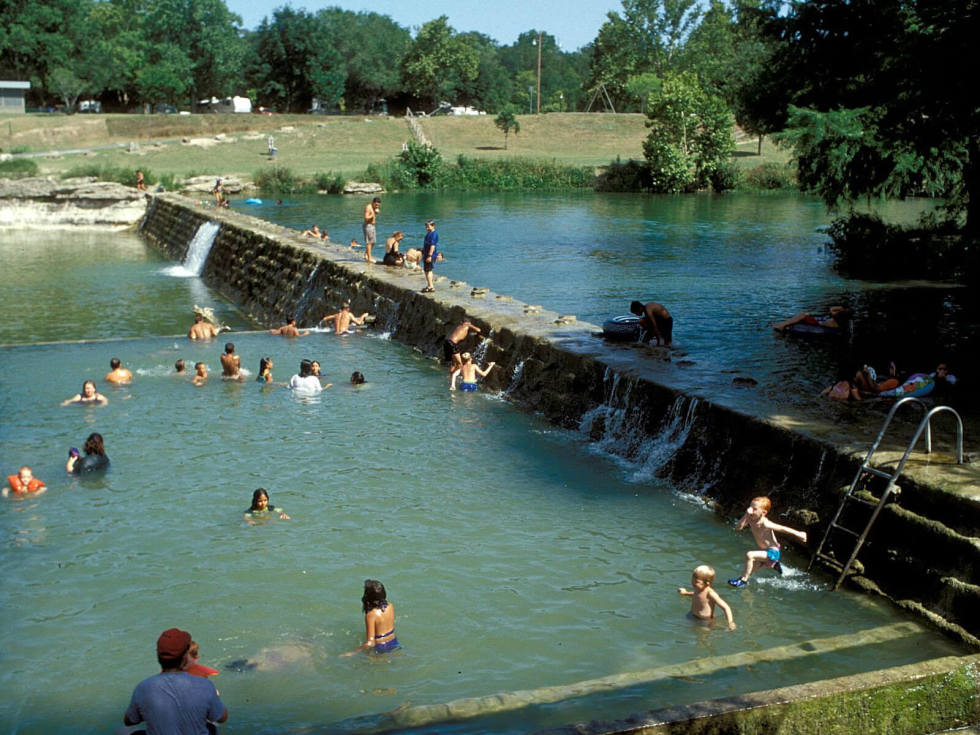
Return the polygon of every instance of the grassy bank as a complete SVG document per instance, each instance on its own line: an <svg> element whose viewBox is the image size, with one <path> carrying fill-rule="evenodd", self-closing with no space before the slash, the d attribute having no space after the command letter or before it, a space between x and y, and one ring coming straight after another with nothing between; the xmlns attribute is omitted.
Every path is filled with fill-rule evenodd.
<svg viewBox="0 0 980 735"><path fill-rule="evenodd" d="M327 174L357 180L370 168L376 171L388 168L411 135L404 118L285 115L26 115L0 119L0 147L6 152L38 152L88 148L86 152L35 157L39 174L62 176L73 170L150 170L156 180L169 181L197 174L233 175L247 179L274 178L277 169L287 170L292 177L310 182ZM520 117L521 133L509 135L505 150L504 137L490 116L429 118L421 121L422 130L447 163L463 158L500 168L569 167L579 170L574 175L577 181L583 168L600 169L615 160L643 159L642 145L647 133L643 114L563 113ZM782 165L789 155L765 140L761 157L756 154L756 140L742 140L732 161L746 172L764 163ZM480 188L487 179L486 170L458 177L460 186ZM276 160L270 160L266 141L271 134L278 149ZM506 175L520 186L534 187L534 176L522 178Z"/></svg>

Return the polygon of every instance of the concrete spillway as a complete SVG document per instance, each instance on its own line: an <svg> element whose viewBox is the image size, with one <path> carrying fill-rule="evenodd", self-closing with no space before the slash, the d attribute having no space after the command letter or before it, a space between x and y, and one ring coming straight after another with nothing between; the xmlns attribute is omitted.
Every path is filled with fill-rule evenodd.
<svg viewBox="0 0 980 735"><path fill-rule="evenodd" d="M857 457L872 439L845 446L821 436L819 429L786 418L753 416L671 384L669 351L608 343L594 336L599 327L536 308L477 285L440 280L435 294L419 294L423 282L418 272L363 263L359 251L303 238L293 231L234 212L217 212L170 194L153 197L141 228L146 238L179 262L202 224L213 220L219 227L200 276L260 323L277 326L288 315L308 325L349 299L355 312L368 311L376 315L376 326L427 354L439 355L443 336L463 319L470 319L492 338L481 345L481 359L496 361L502 369L489 374L488 386L505 392L509 400L564 427L582 428L596 441L605 442L649 472L703 498L731 517L754 495L771 495L785 523L805 529L817 540L855 472ZM978 473L970 464L949 468L949 458L932 455L903 477L901 503L887 506L859 560L861 564L853 582L886 595L975 646L980 635L980 506L977 499ZM976 660L951 665L976 682ZM964 706L976 722L978 694L975 687Z"/></svg>

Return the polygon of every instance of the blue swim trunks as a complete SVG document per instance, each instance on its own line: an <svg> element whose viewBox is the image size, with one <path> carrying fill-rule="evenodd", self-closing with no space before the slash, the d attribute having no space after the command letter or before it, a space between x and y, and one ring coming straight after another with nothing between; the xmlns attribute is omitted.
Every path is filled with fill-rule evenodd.
<svg viewBox="0 0 980 735"><path fill-rule="evenodd" d="M397 637L393 636L391 639L375 643L372 650L377 653L386 653L400 647Z"/></svg>
<svg viewBox="0 0 980 735"><path fill-rule="evenodd" d="M462 382L461 388L463 392L476 392L478 389L477 383L473 382L472 383L466 382Z"/></svg>
<svg viewBox="0 0 980 735"><path fill-rule="evenodd" d="M777 547L771 547L766 550L768 560L770 564L774 564L780 562L780 549Z"/></svg>

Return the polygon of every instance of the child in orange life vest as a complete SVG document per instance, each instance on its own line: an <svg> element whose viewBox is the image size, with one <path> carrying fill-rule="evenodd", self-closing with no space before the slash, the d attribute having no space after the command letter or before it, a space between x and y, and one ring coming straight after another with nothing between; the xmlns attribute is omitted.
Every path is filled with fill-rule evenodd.
<svg viewBox="0 0 980 735"><path fill-rule="evenodd" d="M22 466L19 470L18 474L8 476L7 480L9 487L4 487L1 494L5 497L12 492L15 495L38 494L43 493L46 489L46 485L41 481L34 477L31 467L26 466Z"/></svg>

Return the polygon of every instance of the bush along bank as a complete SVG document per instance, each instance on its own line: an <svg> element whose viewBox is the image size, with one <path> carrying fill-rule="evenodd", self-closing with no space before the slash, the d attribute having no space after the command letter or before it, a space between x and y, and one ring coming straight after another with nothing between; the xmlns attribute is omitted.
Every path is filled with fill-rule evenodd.
<svg viewBox="0 0 980 735"><path fill-rule="evenodd" d="M956 222L925 221L916 226L906 227L884 223L878 216L853 212L834 221L829 229L831 248L835 255L837 268L847 276L877 280L912 278L926 278L976 281L980 273L980 244L962 234L962 230Z"/></svg>

